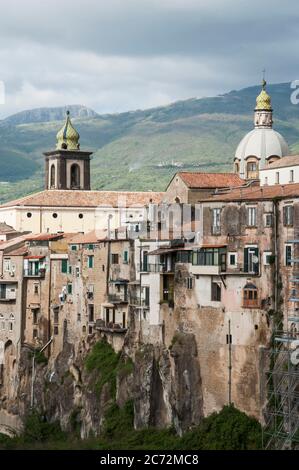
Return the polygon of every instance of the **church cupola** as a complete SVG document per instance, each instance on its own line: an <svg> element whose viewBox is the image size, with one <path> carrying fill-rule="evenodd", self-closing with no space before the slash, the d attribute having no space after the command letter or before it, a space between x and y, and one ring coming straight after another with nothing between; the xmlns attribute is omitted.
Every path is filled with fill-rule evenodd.
<svg viewBox="0 0 299 470"><path fill-rule="evenodd" d="M70 116L70 112L68 110L65 115L67 115L65 123L61 129L58 132L56 136L57 142L56 148L59 149L72 150L76 150L80 149L79 138L80 140L80 135L73 126L71 122Z"/></svg>
<svg viewBox="0 0 299 470"><path fill-rule="evenodd" d="M57 141L56 146L56 150L44 153L45 157L45 183L46 189L57 190L90 190L90 161L92 152L81 151L79 141L80 137L79 134L72 124L69 111L67 111L66 120L63 126L58 132L56 137Z"/></svg>
<svg viewBox="0 0 299 470"><path fill-rule="evenodd" d="M236 151L234 161L234 171L242 178L248 180L259 180L259 172L275 161L289 154L288 146L283 136L272 128L273 121L272 116L273 111L272 108L270 95L266 92L266 82L263 78L262 85L262 89L256 99L256 104L254 112L254 129L247 133L243 138L239 144Z"/></svg>
<svg viewBox="0 0 299 470"><path fill-rule="evenodd" d="M273 121L272 118L272 113L273 111L271 105L271 98L268 94L265 89L266 85L266 82L263 78L262 85L262 89L259 95L257 96L256 101L255 113L254 122L256 128L272 128Z"/></svg>

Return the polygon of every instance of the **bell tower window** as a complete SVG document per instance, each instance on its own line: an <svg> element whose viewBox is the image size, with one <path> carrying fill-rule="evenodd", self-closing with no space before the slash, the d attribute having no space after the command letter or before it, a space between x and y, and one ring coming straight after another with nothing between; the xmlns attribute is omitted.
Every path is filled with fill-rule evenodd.
<svg viewBox="0 0 299 470"><path fill-rule="evenodd" d="M55 188L56 184L55 165L53 164L51 165L50 176L50 188Z"/></svg>
<svg viewBox="0 0 299 470"><path fill-rule="evenodd" d="M78 164L73 164L71 167L71 172L70 176L71 184L71 189L79 189L80 187L80 168Z"/></svg>

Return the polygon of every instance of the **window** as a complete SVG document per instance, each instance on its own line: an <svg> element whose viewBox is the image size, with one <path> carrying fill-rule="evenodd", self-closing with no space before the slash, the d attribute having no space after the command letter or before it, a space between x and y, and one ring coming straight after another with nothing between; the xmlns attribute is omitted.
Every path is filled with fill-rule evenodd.
<svg viewBox="0 0 299 470"><path fill-rule="evenodd" d="M258 274L259 272L259 249L256 247L248 247L244 249L244 272L249 272L253 274Z"/></svg>
<svg viewBox="0 0 299 470"><path fill-rule="evenodd" d="M194 289L193 288L193 278L191 277L187 277L186 282L186 286L188 290Z"/></svg>
<svg viewBox="0 0 299 470"><path fill-rule="evenodd" d="M148 286L144 287L145 301L145 306L149 307L150 303L150 288L151 287Z"/></svg>
<svg viewBox="0 0 299 470"><path fill-rule="evenodd" d="M235 253L230 253L228 259L229 261L229 265L232 266L236 266L237 264L237 254Z"/></svg>
<svg viewBox="0 0 299 470"><path fill-rule="evenodd" d="M4 259L4 271L9 272L11 271L11 260L9 259Z"/></svg>
<svg viewBox="0 0 299 470"><path fill-rule="evenodd" d="M192 258L192 265L211 266L220 266L220 270L224 272L226 269L226 248L203 248L197 251L193 251Z"/></svg>
<svg viewBox="0 0 299 470"><path fill-rule="evenodd" d="M54 335L58 335L59 333L59 329L57 325L55 325L54 328Z"/></svg>
<svg viewBox="0 0 299 470"><path fill-rule="evenodd" d="M68 268L68 272L71 276L72 274L72 267L70 264Z"/></svg>
<svg viewBox="0 0 299 470"><path fill-rule="evenodd" d="M119 264L119 255L117 254L111 254L111 263L114 264Z"/></svg>
<svg viewBox="0 0 299 470"><path fill-rule="evenodd" d="M247 210L247 225L251 227L255 227L256 225L256 207L248 207Z"/></svg>
<svg viewBox="0 0 299 470"><path fill-rule="evenodd" d="M68 260L66 259L62 259L61 262L61 272L67 274L68 272Z"/></svg>
<svg viewBox="0 0 299 470"><path fill-rule="evenodd" d="M275 183L278 184L279 184L280 180L280 176L279 172L276 172L275 177Z"/></svg>
<svg viewBox="0 0 299 470"><path fill-rule="evenodd" d="M68 284L67 287L67 291L70 296L72 293L72 284Z"/></svg>
<svg viewBox="0 0 299 470"><path fill-rule="evenodd" d="M292 245L286 245L285 248L285 265L287 266L291 266L292 264Z"/></svg>
<svg viewBox="0 0 299 470"><path fill-rule="evenodd" d="M13 331L13 322L9 322L9 331Z"/></svg>
<svg viewBox="0 0 299 470"><path fill-rule="evenodd" d="M127 250L126 249L123 253L123 263L127 264L128 262L129 254Z"/></svg>
<svg viewBox="0 0 299 470"><path fill-rule="evenodd" d="M248 162L246 166L247 174L247 179L254 179L258 178L258 165L256 161L250 161L252 162Z"/></svg>
<svg viewBox="0 0 299 470"><path fill-rule="evenodd" d="M294 210L293 205L287 205L283 207L283 222L284 226L292 226L293 224L293 218Z"/></svg>
<svg viewBox="0 0 299 470"><path fill-rule="evenodd" d="M264 252L263 255L264 261L264 265L267 266L273 264L273 257L272 252Z"/></svg>
<svg viewBox="0 0 299 470"><path fill-rule="evenodd" d="M259 306L258 296L258 292L257 288L253 283L249 282L244 286L243 293L243 307L246 308L258 308Z"/></svg>
<svg viewBox="0 0 299 470"><path fill-rule="evenodd" d="M80 276L80 267L76 267L76 277L79 278Z"/></svg>
<svg viewBox="0 0 299 470"><path fill-rule="evenodd" d="M37 339L38 335L38 330L37 329L33 329L33 339Z"/></svg>
<svg viewBox="0 0 299 470"><path fill-rule="evenodd" d="M34 309L32 312L33 316L32 318L33 324L36 324L34 325L38 324L39 309Z"/></svg>
<svg viewBox="0 0 299 470"><path fill-rule="evenodd" d="M290 183L293 183L294 181L294 170L290 170Z"/></svg>
<svg viewBox="0 0 299 470"><path fill-rule="evenodd" d="M265 177L264 184L267 185L268 185L268 177Z"/></svg>
<svg viewBox="0 0 299 470"><path fill-rule="evenodd" d="M212 211L212 233L213 235L217 235L220 234L221 230L220 222L221 218L221 209L219 208L213 208Z"/></svg>
<svg viewBox="0 0 299 470"><path fill-rule="evenodd" d="M94 250L94 244L88 244L88 250Z"/></svg>
<svg viewBox="0 0 299 470"><path fill-rule="evenodd" d="M77 313L77 322L81 322L81 313Z"/></svg>
<svg viewBox="0 0 299 470"><path fill-rule="evenodd" d="M88 268L90 268L90 269L94 267L94 257L93 255L89 255L88 258Z"/></svg>
<svg viewBox="0 0 299 470"><path fill-rule="evenodd" d="M53 213L52 216L53 218L57 218L58 216L58 214L57 213Z"/></svg>
<svg viewBox="0 0 299 470"><path fill-rule="evenodd" d="M34 294L38 294L39 292L39 284L34 284Z"/></svg>
<svg viewBox="0 0 299 470"><path fill-rule="evenodd" d="M221 286L219 282L212 281L211 288L211 300L214 301L221 301Z"/></svg>
<svg viewBox="0 0 299 470"><path fill-rule="evenodd" d="M89 322L94 322L94 306L93 304L89 304L88 307L88 314Z"/></svg>
<svg viewBox="0 0 299 470"><path fill-rule="evenodd" d="M27 213L27 218L31 218L32 217L32 213L30 212Z"/></svg>
<svg viewBox="0 0 299 470"><path fill-rule="evenodd" d="M76 189L80 188L80 168L78 164L73 164L71 167L70 177L71 183L71 189Z"/></svg>
<svg viewBox="0 0 299 470"><path fill-rule="evenodd" d="M84 215L81 213L79 213L78 217L80 218L78 219L83 219Z"/></svg>
<svg viewBox="0 0 299 470"><path fill-rule="evenodd" d="M78 247L77 245L71 245L71 250L73 251L77 251Z"/></svg>
<svg viewBox="0 0 299 470"><path fill-rule="evenodd" d="M55 324L59 323L59 308L55 308L53 309L54 315L54 323L57 323Z"/></svg>
<svg viewBox="0 0 299 470"><path fill-rule="evenodd" d="M267 214L265 214L265 226L268 227L272 227L273 225L273 214L271 213Z"/></svg>
<svg viewBox="0 0 299 470"><path fill-rule="evenodd" d="M53 164L51 165L50 176L50 187L53 188L55 187L55 165Z"/></svg>

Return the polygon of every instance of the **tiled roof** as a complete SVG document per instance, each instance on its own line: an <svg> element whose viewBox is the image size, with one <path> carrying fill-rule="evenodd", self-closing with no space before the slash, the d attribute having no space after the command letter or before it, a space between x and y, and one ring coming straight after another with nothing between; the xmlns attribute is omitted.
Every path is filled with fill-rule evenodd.
<svg viewBox="0 0 299 470"><path fill-rule="evenodd" d="M31 241L49 241L56 240L63 237L64 234L63 233L55 234L46 233L42 233L37 235L32 235L28 236L28 240Z"/></svg>
<svg viewBox="0 0 299 470"><path fill-rule="evenodd" d="M295 155L293 156L289 156L283 157L280 159L268 165L269 166L263 169L264 170L278 168L291 166L298 165L299 165L299 155Z"/></svg>
<svg viewBox="0 0 299 470"><path fill-rule="evenodd" d="M79 233L77 234L68 241L69 244L91 244L96 243L99 241L107 239L107 231L99 230L97 231L92 231L85 234Z"/></svg>
<svg viewBox="0 0 299 470"><path fill-rule="evenodd" d="M16 249L5 253L5 256L20 256L27 255L28 253L28 247L25 245L22 246Z"/></svg>
<svg viewBox="0 0 299 470"><path fill-rule="evenodd" d="M8 225L4 222L1 222L0 225L0 233L3 234L13 233L16 232L14 228Z"/></svg>
<svg viewBox="0 0 299 470"><path fill-rule="evenodd" d="M237 174L231 173L215 173L193 172L181 172L177 173L188 187L192 189L211 188L219 188L235 186L240 186L244 184L244 180L240 178Z"/></svg>
<svg viewBox="0 0 299 470"><path fill-rule="evenodd" d="M213 201L240 201L267 200L271 200L275 198L290 198L299 197L299 183L282 185L264 186L255 186L239 188L236 188L229 191L226 191L220 194L216 194L205 200L209 202Z"/></svg>
<svg viewBox="0 0 299 470"><path fill-rule="evenodd" d="M34 206L57 207L89 207L93 208L103 206L118 207L118 205L125 207L130 207L147 205L150 203L157 203L161 202L164 193L151 191L145 192L103 191L57 190L46 190L41 192L37 193L3 204L0 208L19 206Z"/></svg>

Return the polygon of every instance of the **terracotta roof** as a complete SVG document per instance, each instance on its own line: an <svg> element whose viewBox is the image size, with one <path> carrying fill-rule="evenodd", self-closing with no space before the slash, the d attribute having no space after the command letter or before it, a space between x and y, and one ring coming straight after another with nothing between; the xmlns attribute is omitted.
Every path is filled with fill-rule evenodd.
<svg viewBox="0 0 299 470"><path fill-rule="evenodd" d="M28 236L28 240L31 241L47 241L56 240L60 238L63 238L64 233L54 234L46 233L42 233L37 235L32 235Z"/></svg>
<svg viewBox="0 0 299 470"><path fill-rule="evenodd" d="M180 172L175 176L179 176L189 188L195 189L208 188L219 188L235 186L241 186L246 182L236 174L232 173L215 173L193 172Z"/></svg>
<svg viewBox="0 0 299 470"><path fill-rule="evenodd" d="M132 207L140 205L146 205L150 203L157 203L161 202L164 193L160 192L154 192L150 191L146 192L105 191L91 191L69 190L45 190L1 205L0 208L19 206L31 206L62 207L89 207L94 208L100 206L118 207L118 205L129 207Z"/></svg>
<svg viewBox="0 0 299 470"><path fill-rule="evenodd" d="M97 231L92 231L88 233L84 234L80 233L77 234L68 241L69 244L90 244L97 243L98 241L107 239L107 231L99 230Z"/></svg>
<svg viewBox="0 0 299 470"><path fill-rule="evenodd" d="M17 231L12 227L6 224L5 222L1 222L0 225L0 233L3 234L13 233Z"/></svg>
<svg viewBox="0 0 299 470"><path fill-rule="evenodd" d="M214 195L206 199L207 202L222 201L242 201L267 200L271 200L274 198L288 198L299 197L299 182L294 184L279 185L267 186L255 186L240 188L236 188L221 194Z"/></svg>
<svg viewBox="0 0 299 470"><path fill-rule="evenodd" d="M299 155L295 155L293 156L289 156L283 157L280 159L268 165L269 166L263 169L264 170L285 167L299 165Z"/></svg>
<svg viewBox="0 0 299 470"><path fill-rule="evenodd" d="M24 245L16 249L11 251L12 252L6 252L4 256L20 256L27 255L28 253L28 248Z"/></svg>

